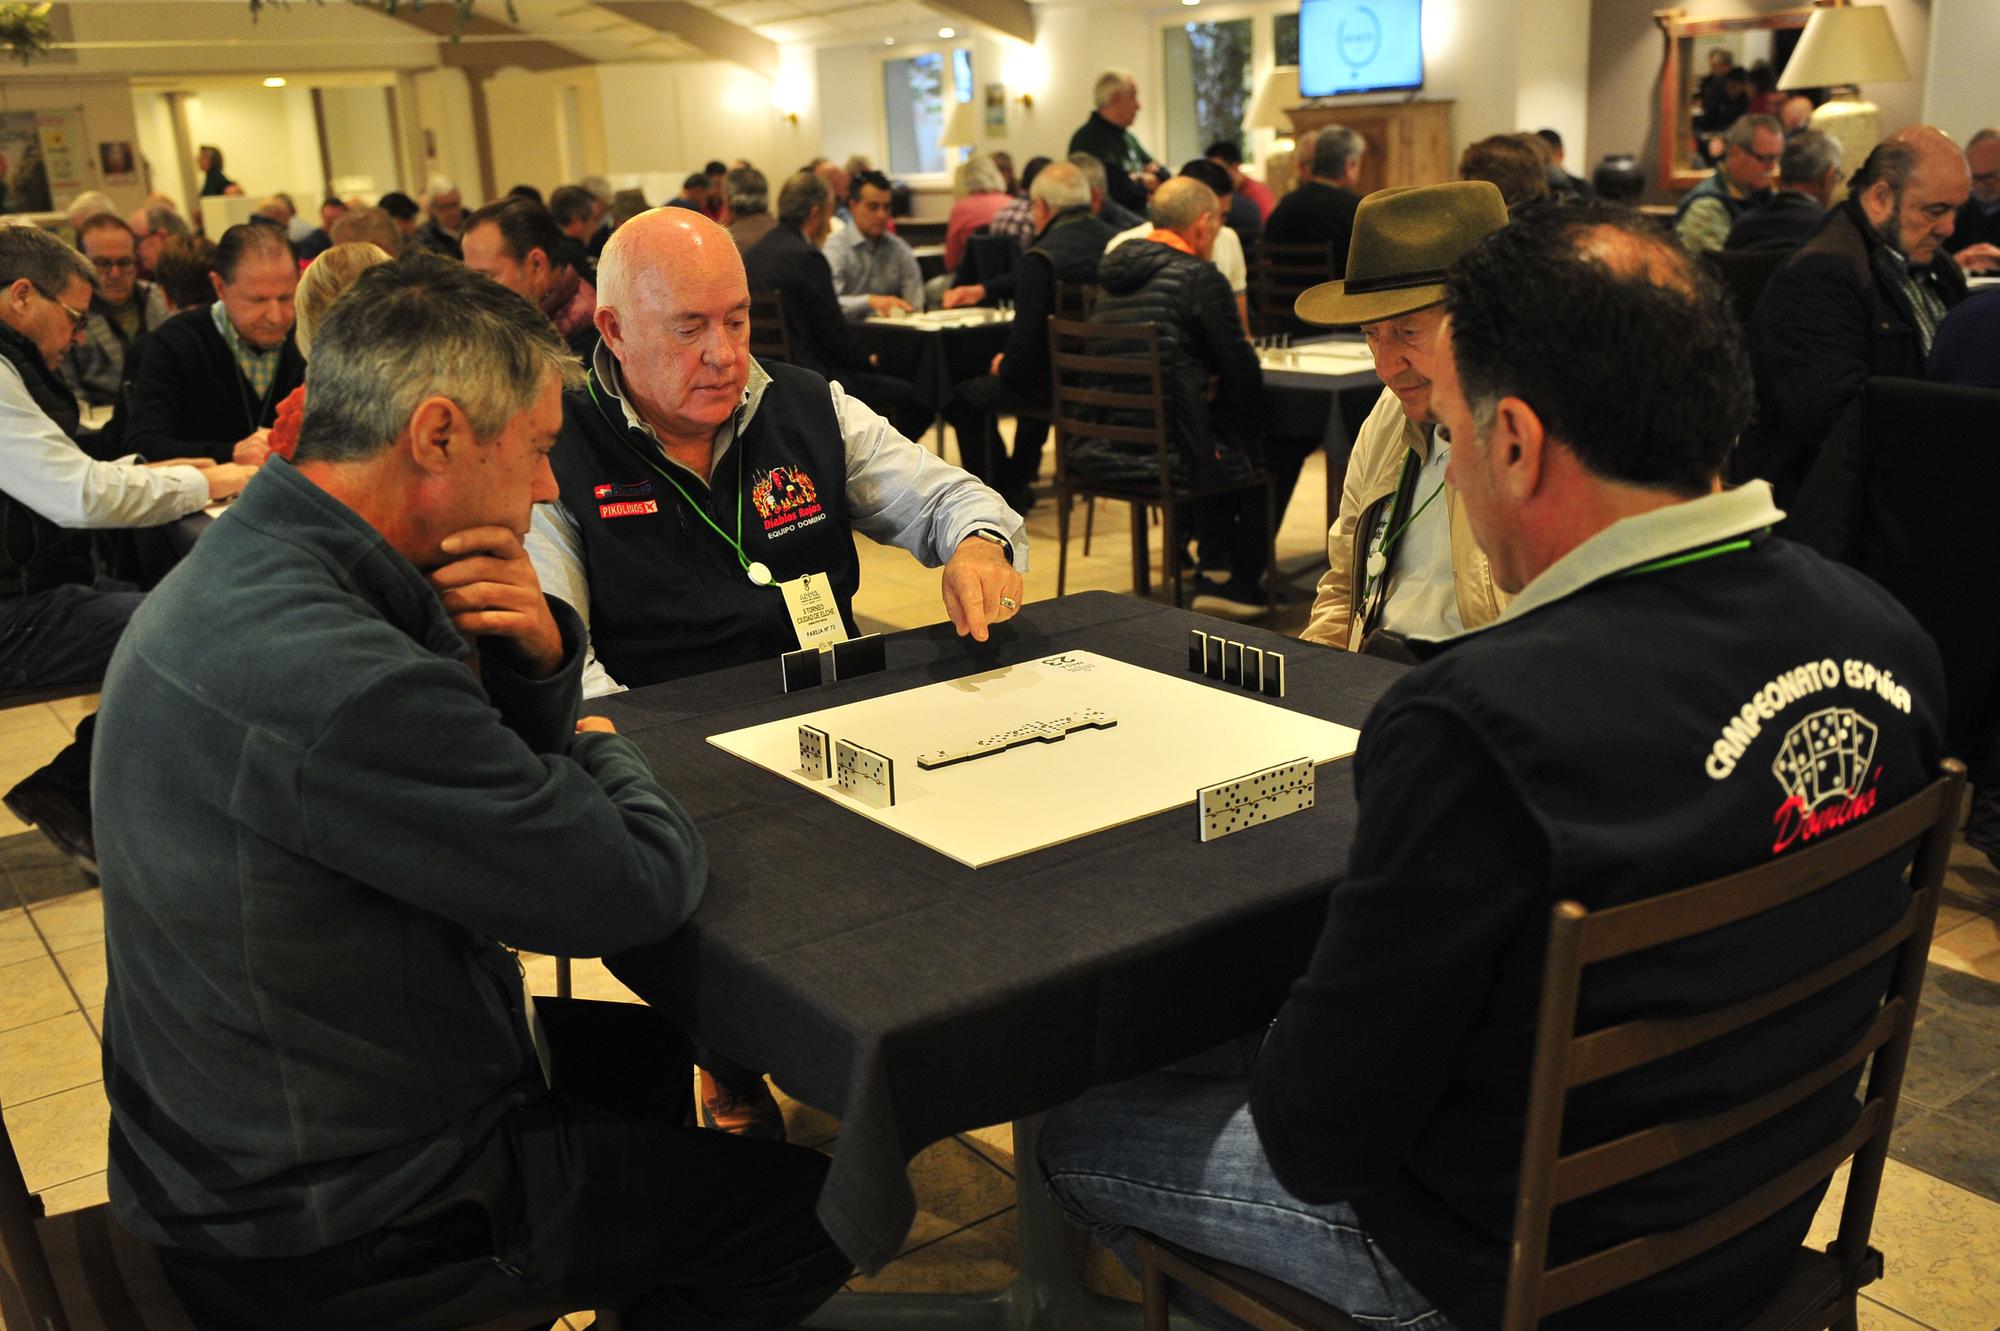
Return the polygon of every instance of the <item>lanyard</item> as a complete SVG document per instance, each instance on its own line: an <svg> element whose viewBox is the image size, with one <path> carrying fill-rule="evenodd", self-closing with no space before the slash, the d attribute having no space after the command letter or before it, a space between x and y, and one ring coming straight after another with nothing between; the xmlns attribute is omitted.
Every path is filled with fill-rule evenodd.
<svg viewBox="0 0 2000 1331"><path fill-rule="evenodd" d="M737 487L734 505L736 517L736 534L733 538L721 528L672 473L629 438L630 428L613 421L597 394L597 381L594 371L586 377L586 385L594 405L604 419L635 454L677 490L698 515L734 552L749 581L758 586L770 586L774 581L772 573L763 562L750 560L741 543L742 516L743 453L739 430L732 433L737 455Z"/></svg>
<svg viewBox="0 0 2000 1331"><path fill-rule="evenodd" d="M1623 571L1617 576L1624 577L1637 576L1703 561L1718 556L1750 549L1753 544L1752 538L1740 538L1647 562Z"/></svg>
<svg viewBox="0 0 2000 1331"><path fill-rule="evenodd" d="M1368 553L1363 571L1360 599L1365 606L1364 623L1372 623L1381 606L1368 604L1371 593L1385 588L1389 562L1401 537L1441 493L1446 484L1443 480L1400 524L1396 523L1397 513L1414 499L1415 482L1423 464L1413 449L1405 454L1403 475L1391 500L1390 514L1384 524L1383 534L1373 551Z"/></svg>

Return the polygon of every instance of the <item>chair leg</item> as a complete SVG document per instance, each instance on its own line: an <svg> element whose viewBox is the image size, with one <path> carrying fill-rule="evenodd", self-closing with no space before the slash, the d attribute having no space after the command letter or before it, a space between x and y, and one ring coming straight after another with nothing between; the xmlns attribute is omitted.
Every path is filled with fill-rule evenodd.
<svg viewBox="0 0 2000 1331"><path fill-rule="evenodd" d="M1149 598L1151 593L1150 563L1148 545L1149 529L1145 504L1136 501L1131 504L1131 534L1134 592L1140 598Z"/></svg>
<svg viewBox="0 0 2000 1331"><path fill-rule="evenodd" d="M1143 1265L1141 1272L1143 1331L1168 1331L1169 1317L1165 1276L1158 1266L1149 1261Z"/></svg>
<svg viewBox="0 0 2000 1331"><path fill-rule="evenodd" d="M1082 553L1087 558L1090 554L1091 544L1094 526L1095 501L1093 497L1086 497L1086 518L1082 549Z"/></svg>
<svg viewBox="0 0 2000 1331"><path fill-rule="evenodd" d="M1168 500L1160 506L1163 534L1162 567L1163 578L1168 582L1173 605L1177 608L1184 608L1184 594L1181 575L1182 540L1178 518L1178 505Z"/></svg>
<svg viewBox="0 0 2000 1331"><path fill-rule="evenodd" d="M1277 577L1278 573L1275 556L1278 515L1275 506L1274 482L1267 476L1264 486L1264 493L1267 521L1267 563L1266 568L1267 604L1267 625L1276 626Z"/></svg>
<svg viewBox="0 0 2000 1331"><path fill-rule="evenodd" d="M1057 480L1057 498L1059 541L1057 598L1065 595L1068 543L1073 495L1065 479L1059 474ZM1088 539L1086 535L1085 553L1088 554ZM1091 502L1087 497L1086 504Z"/></svg>
<svg viewBox="0 0 2000 1331"><path fill-rule="evenodd" d="M556 990L558 998L569 999L572 993L572 965L571 958L559 955L556 959Z"/></svg>

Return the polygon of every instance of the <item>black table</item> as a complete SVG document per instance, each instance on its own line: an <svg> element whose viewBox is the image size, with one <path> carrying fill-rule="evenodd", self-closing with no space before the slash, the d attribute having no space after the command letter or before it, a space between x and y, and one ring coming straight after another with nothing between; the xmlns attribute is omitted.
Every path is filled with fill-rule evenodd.
<svg viewBox="0 0 2000 1331"><path fill-rule="evenodd" d="M1011 317L996 316L993 311L969 310L867 319L861 326L864 347L877 358L879 371L912 383L918 402L932 412L939 456L944 455L943 410L957 384L987 374L994 356L1003 351L1011 331ZM943 323L931 322L941 316L952 321ZM989 316L977 322L968 321L983 315Z"/></svg>
<svg viewBox="0 0 2000 1331"><path fill-rule="evenodd" d="M948 623L889 637L886 672L784 696L776 660L598 700L698 820L710 847L711 881L701 909L669 941L613 959L612 970L670 1018L734 1059L769 1071L790 1094L842 1120L818 1215L860 1269L873 1272L894 1256L916 1212L905 1163L931 1141L992 1122L1015 1119L1025 1284L982 1300L859 1296L813 1319L817 1327L1090 1325L1096 1318L1047 1307L1080 1287L1048 1271L1078 1252L1033 1177L1033 1116L1085 1090L1195 1053L1269 1020L1315 944L1328 885L1344 865L1354 817L1348 762L1321 767L1315 809L1204 847L1190 806L975 872L705 741L710 734L1079 648L1174 673L1186 670L1186 629L1203 625L1287 655L1288 708L1355 726L1402 668L1104 591L1029 605L982 646L954 638Z"/></svg>

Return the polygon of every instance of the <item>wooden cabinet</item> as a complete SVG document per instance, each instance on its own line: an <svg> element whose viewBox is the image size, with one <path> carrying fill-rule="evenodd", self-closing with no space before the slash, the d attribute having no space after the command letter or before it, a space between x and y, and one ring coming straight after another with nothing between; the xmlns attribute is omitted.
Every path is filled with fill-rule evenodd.
<svg viewBox="0 0 2000 1331"><path fill-rule="evenodd" d="M1363 195L1387 187L1442 183L1456 178L1451 101L1413 101L1404 103L1304 105L1286 110L1297 133L1337 124L1359 132L1369 145L1362 162L1358 193Z"/></svg>

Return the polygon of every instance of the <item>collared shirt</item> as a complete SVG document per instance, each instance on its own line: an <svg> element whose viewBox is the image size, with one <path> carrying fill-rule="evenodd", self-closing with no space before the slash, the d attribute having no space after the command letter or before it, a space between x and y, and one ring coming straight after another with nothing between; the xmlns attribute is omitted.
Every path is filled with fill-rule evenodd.
<svg viewBox="0 0 2000 1331"><path fill-rule="evenodd" d="M1228 281L1233 294L1242 295L1247 291L1247 265L1240 239L1232 229L1224 227L1218 231L1209 260ZM1130 240L1151 240L1168 244L1192 255L1192 250L1173 233L1157 231L1149 221L1116 233L1107 245L1107 252Z"/></svg>
<svg viewBox="0 0 2000 1331"><path fill-rule="evenodd" d="M1460 632L1464 627L1458 607L1457 576L1452 551L1450 511L1443 494L1451 448L1444 432L1431 431L1430 452L1418 470L1409 514L1396 516L1399 524L1408 524L1389 541L1385 576L1389 579L1379 626L1407 638L1440 638ZM1367 548L1372 553L1383 548L1393 505L1387 507Z"/></svg>
<svg viewBox="0 0 2000 1331"><path fill-rule="evenodd" d="M1928 357L1939 325L1948 313L1944 300L1931 279L1927 267L1912 267L1907 257L1893 247L1884 245L1884 262L1877 265L1900 290L1913 315L1924 356Z"/></svg>
<svg viewBox="0 0 2000 1331"><path fill-rule="evenodd" d="M863 237L857 228L850 226L829 237L823 246L843 312L849 320L859 322L869 317L869 295L890 295L902 297L915 311L924 309L924 284L920 268L911 247L899 237L886 232L872 240Z"/></svg>
<svg viewBox="0 0 2000 1331"><path fill-rule="evenodd" d="M111 462L91 460L34 402L16 366L0 358L0 485L12 498L58 526L69 528L112 528L154 526L175 520L206 506L210 489L200 470L190 466L152 467L136 465L136 459Z"/></svg>
<svg viewBox="0 0 2000 1331"><path fill-rule="evenodd" d="M1027 196L1014 198L987 223L988 234L1012 239L1024 250L1034 245L1038 235L1033 220L1031 201Z"/></svg>
<svg viewBox="0 0 2000 1331"><path fill-rule="evenodd" d="M211 304L210 310L213 321L231 350L238 368L255 393L260 399L267 393L276 374L283 351L283 344L264 352L252 347L239 333L229 318L223 302L219 299Z"/></svg>
<svg viewBox="0 0 2000 1331"><path fill-rule="evenodd" d="M1573 548L1524 587L1494 622L1465 631L1473 634L1520 617L1569 596L1593 584L1651 562L1695 551L1712 544L1768 530L1786 516L1774 504L1769 483L1758 479L1744 485L1619 520Z"/></svg>
<svg viewBox="0 0 2000 1331"><path fill-rule="evenodd" d="M992 489L899 434L887 421L834 383L829 384L835 414L841 425L846 462L846 498L855 529L878 542L904 548L927 567L942 567L972 531L986 529L1000 533L1012 548L1015 568L1025 574L1028 567L1027 524ZM560 503L536 504L526 546L544 591L573 606L589 630L590 591L580 529ZM740 408L716 433L711 469L713 475L752 419L771 377L753 361ZM615 356L600 342L592 361L599 386L616 400L626 424L658 442L657 433L641 419L625 392ZM583 696L594 697L624 689L604 668L591 649L583 673ZM706 482L690 468L664 454L661 460L706 489Z"/></svg>

